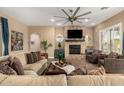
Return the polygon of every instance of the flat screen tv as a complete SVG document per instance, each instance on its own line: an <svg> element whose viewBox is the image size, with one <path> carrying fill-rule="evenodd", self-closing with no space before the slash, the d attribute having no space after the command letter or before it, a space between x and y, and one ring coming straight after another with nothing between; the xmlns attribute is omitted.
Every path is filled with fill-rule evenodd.
<svg viewBox="0 0 124 93"><path fill-rule="evenodd" d="M81 30L68 30L67 33L67 38L82 38L83 34L83 31Z"/></svg>

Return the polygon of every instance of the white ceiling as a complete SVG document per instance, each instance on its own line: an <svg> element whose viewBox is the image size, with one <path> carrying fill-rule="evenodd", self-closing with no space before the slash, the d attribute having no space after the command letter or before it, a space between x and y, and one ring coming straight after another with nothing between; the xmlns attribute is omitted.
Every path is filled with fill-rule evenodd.
<svg viewBox="0 0 124 93"><path fill-rule="evenodd" d="M55 18L53 17L56 16L65 16L63 12L62 13L61 9L65 9L67 11L68 9L72 9L74 10L77 8L75 7L67 7L69 8L65 7L0 7L0 11L1 11L14 18L28 25L29 26L56 26L56 22L53 23L49 20L52 18L53 18L56 20L58 20L58 18ZM91 25L95 23L95 25L96 25L106 20L114 15L115 15L124 10L124 8L118 7L109 7L108 9L104 10L99 9L102 7L81 7L81 8L78 13L77 15L90 11L93 13L85 16L83 17L89 17L90 19L88 22L82 21L82 24L79 25L92 26L94 25Z"/></svg>

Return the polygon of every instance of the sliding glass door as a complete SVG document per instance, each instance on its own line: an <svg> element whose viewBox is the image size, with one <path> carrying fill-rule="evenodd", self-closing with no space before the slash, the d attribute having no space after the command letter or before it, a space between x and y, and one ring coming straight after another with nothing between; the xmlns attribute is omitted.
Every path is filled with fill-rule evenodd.
<svg viewBox="0 0 124 93"><path fill-rule="evenodd" d="M100 36L100 43L99 41L100 46L100 50L104 51L103 52L107 54L111 52L112 51L117 53L122 54L122 47L123 43L122 45L123 40L122 36L123 37L121 22L120 24L118 24L108 28L101 31L100 32L99 36L100 34L99 38Z"/></svg>

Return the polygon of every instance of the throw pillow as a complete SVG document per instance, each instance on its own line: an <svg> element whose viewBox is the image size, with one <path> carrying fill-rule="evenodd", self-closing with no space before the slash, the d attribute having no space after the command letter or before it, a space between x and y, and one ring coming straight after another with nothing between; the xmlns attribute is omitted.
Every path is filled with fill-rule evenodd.
<svg viewBox="0 0 124 93"><path fill-rule="evenodd" d="M108 58L118 58L118 54L114 52L111 52L108 56Z"/></svg>
<svg viewBox="0 0 124 93"><path fill-rule="evenodd" d="M14 57L12 61L12 63L11 67L16 71L18 75L24 75L24 70L22 65L19 59L15 57Z"/></svg>
<svg viewBox="0 0 124 93"><path fill-rule="evenodd" d="M105 70L103 66L100 67L94 70L91 70L89 73L88 71L88 75L105 75Z"/></svg>
<svg viewBox="0 0 124 93"><path fill-rule="evenodd" d="M27 64L31 64L34 63L34 59L32 54L30 53L28 54L26 54Z"/></svg>
<svg viewBox="0 0 124 93"><path fill-rule="evenodd" d="M34 62L37 62L38 61L38 57L36 52L31 52L31 53L33 56Z"/></svg>
<svg viewBox="0 0 124 93"><path fill-rule="evenodd" d="M16 71L12 69L12 68L5 64L2 63L9 63L9 61L4 61L6 62L2 62L0 65L0 73L8 75L17 75Z"/></svg>
<svg viewBox="0 0 124 93"><path fill-rule="evenodd" d="M37 52L35 53L37 53L38 61L42 60L41 52L39 51Z"/></svg>
<svg viewBox="0 0 124 93"><path fill-rule="evenodd" d="M6 61L2 61L1 60L0 65L7 65L11 63L7 60Z"/></svg>

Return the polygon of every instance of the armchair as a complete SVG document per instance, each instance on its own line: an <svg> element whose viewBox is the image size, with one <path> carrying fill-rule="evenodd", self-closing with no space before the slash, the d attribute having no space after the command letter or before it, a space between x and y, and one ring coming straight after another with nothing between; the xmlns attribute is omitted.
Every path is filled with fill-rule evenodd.
<svg viewBox="0 0 124 93"><path fill-rule="evenodd" d="M92 51L94 52L86 53L86 60L91 63L97 64L98 62L98 58L101 53L101 51L97 50Z"/></svg>

